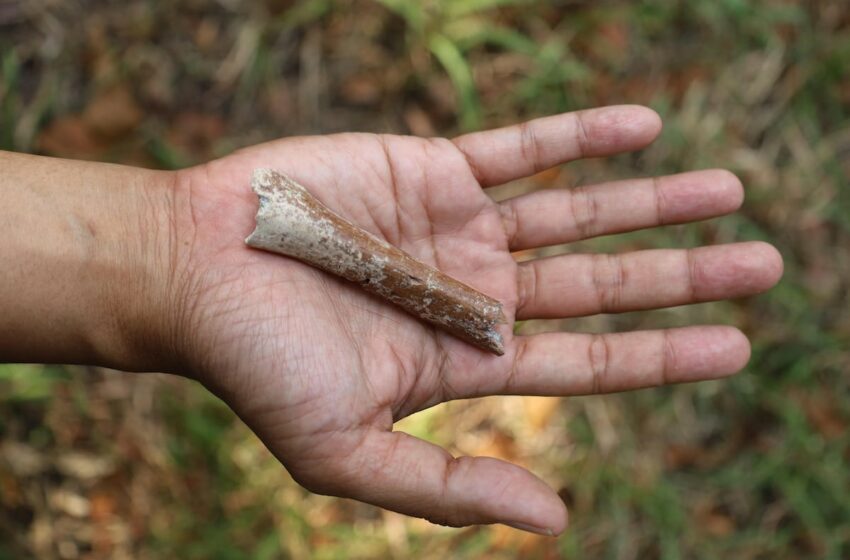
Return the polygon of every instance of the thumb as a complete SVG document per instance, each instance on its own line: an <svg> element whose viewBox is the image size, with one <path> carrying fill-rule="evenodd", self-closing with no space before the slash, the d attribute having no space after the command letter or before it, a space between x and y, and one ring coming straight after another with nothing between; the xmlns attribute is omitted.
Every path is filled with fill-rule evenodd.
<svg viewBox="0 0 850 560"><path fill-rule="evenodd" d="M483 457L454 457L442 448L402 432L389 432L371 428L363 428L359 445L335 465L326 465L333 481L330 485L322 484L317 485L330 493L355 499L409 515L424 518L441 525L460 526L475 524L503 523L519 529L547 535L558 535L566 528L568 515L564 504L553 490L527 470L501 460Z"/></svg>

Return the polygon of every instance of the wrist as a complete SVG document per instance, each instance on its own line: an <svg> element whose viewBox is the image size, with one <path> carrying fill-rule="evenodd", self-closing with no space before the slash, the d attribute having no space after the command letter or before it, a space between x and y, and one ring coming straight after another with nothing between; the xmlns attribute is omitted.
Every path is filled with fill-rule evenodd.
<svg viewBox="0 0 850 560"><path fill-rule="evenodd" d="M173 206L174 174L120 166L0 153L3 172L0 182L4 206L0 221L0 251L6 269L0 280L0 361L20 361L94 364L132 370L157 370L172 367L167 326L170 303L167 290L173 243L171 212Z"/></svg>
<svg viewBox="0 0 850 560"><path fill-rule="evenodd" d="M88 327L98 363L123 370L176 372L180 369L179 346L176 325L178 302L175 284L184 261L181 257L176 205L177 173L124 167L125 175L115 178L121 185L109 207L108 234L102 239L100 260L93 268L102 270L100 277L93 277L87 282L94 311ZM120 185L113 183L106 187L115 190Z"/></svg>

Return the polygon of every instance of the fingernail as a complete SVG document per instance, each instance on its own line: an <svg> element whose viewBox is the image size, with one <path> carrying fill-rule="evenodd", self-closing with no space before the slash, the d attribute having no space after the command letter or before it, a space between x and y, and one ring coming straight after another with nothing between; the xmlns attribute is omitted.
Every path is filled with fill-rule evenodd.
<svg viewBox="0 0 850 560"><path fill-rule="evenodd" d="M516 529L534 533L546 536L554 536L553 530L546 528L542 528L519 522L510 522L505 524Z"/></svg>

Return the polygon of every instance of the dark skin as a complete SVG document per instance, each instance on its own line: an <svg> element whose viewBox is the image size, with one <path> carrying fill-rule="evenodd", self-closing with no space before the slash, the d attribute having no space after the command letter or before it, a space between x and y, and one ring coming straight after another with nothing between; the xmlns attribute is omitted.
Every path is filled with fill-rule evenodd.
<svg viewBox="0 0 850 560"><path fill-rule="evenodd" d="M649 109L626 106L556 116L505 129L468 135L453 140L352 134L287 139L256 146L209 163L172 174L147 172L138 179L153 233L134 250L144 262L140 298L145 302L103 338L122 350L75 354L69 342L70 361L107 364L133 370L167 370L192 376L216 392L241 416L300 483L313 491L348 497L453 526L498 522L545 534L559 534L567 526L567 511L555 492L530 472L497 459L452 456L438 446L392 430L395 421L446 400L494 395L584 395L722 377L739 371L749 359L749 342L735 327L699 326L669 330L595 335L567 333L515 336L505 327L505 356L490 355L435 329L347 283L291 259L252 250L242 242L252 229L257 202L247 183L255 167L273 167L292 176L335 212L427 263L501 301L508 319L561 318L662 307L751 295L770 288L781 276L782 261L775 249L765 243L745 243L688 250L657 250L618 255L572 254L517 264L510 251L722 215L738 209L743 196L740 182L728 172L717 170L534 193L497 204L483 190L574 159L609 155L643 148L658 135L661 120ZM38 339L22 355L39 356ZM121 305L121 293L114 294L111 305Z"/></svg>

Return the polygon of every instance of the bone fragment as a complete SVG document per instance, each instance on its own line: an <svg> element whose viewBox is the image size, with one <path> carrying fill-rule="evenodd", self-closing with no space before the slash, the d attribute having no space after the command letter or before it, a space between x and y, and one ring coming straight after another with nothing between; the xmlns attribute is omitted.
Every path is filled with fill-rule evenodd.
<svg viewBox="0 0 850 560"><path fill-rule="evenodd" d="M411 314L480 348L499 355L504 353L502 337L496 330L497 324L506 322L500 302L440 272L337 215L311 195L307 189L283 174L270 169L255 169L251 186L259 198L259 208L256 218L256 228L245 241L249 246L295 258L307 264L356 283L366 290L399 306Z"/></svg>

